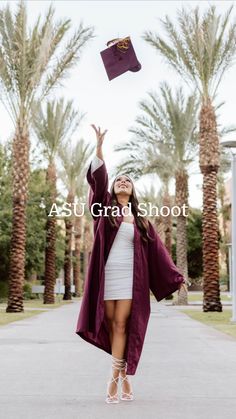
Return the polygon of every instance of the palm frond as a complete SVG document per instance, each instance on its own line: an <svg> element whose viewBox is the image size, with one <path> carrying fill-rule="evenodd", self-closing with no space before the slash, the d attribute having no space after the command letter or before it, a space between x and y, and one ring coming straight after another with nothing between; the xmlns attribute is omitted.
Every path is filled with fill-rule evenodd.
<svg viewBox="0 0 236 419"><path fill-rule="evenodd" d="M236 51L236 22L230 23L230 18L233 6L230 7L224 16L217 15L215 6L211 6L200 16L199 7L194 9L182 7L177 14L177 25L175 26L167 15L161 22L168 40L166 40L157 34L150 31L144 32L143 39L158 51L167 63L178 72L185 81L191 86L194 84L196 88L204 98L210 97L214 100L218 87L225 72L233 63Z"/></svg>
<svg viewBox="0 0 236 419"><path fill-rule="evenodd" d="M87 143L81 138L74 146L69 140L67 144L59 148L59 156L62 162L63 170L61 173L61 178L68 191L72 191L78 195L84 194L85 182L85 178L87 167L88 162L92 155L94 151L94 147Z"/></svg>
<svg viewBox="0 0 236 419"><path fill-rule="evenodd" d="M68 141L76 130L83 116L79 111L74 109L72 100L65 102L63 98L59 98L58 100L47 101L45 112L42 106L37 102L34 103L33 121L33 128L38 138L44 145L45 151L49 160L53 160L58 152L59 148Z"/></svg>
<svg viewBox="0 0 236 419"><path fill-rule="evenodd" d="M165 82L160 85L160 95L153 91L148 93L148 99L140 101L139 107L142 113L135 120L136 124L128 130L133 134L133 138L115 147L115 151L125 151L129 156L129 160L122 161L118 167L118 171L124 171L136 178L152 173L156 174L164 184L168 185L170 181L175 175L176 170L180 168L188 168L196 157L198 149L197 126L197 121L199 105L199 100L195 92L186 98L182 88L177 88L174 95L168 84Z"/></svg>
<svg viewBox="0 0 236 419"><path fill-rule="evenodd" d="M31 115L31 107L34 101L41 100L49 93L51 88L55 87L67 74L69 69L79 60L81 51L85 45L93 36L93 27L83 27L82 21L73 35L68 37L71 24L69 19L64 19L55 22L54 15L54 10L51 5L42 21L40 15L32 29L28 28L27 23L27 9L24 1L19 1L16 14L12 13L8 5L0 9L0 99L15 123L23 118L25 122L29 123Z"/></svg>
<svg viewBox="0 0 236 419"><path fill-rule="evenodd" d="M53 66L45 81L44 85L42 89L42 97L48 94L49 91L66 76L68 70L76 63L80 56L81 51L84 46L87 42L89 40L93 37L93 28L84 28L82 24L80 24L79 28L72 37L67 44L58 59Z"/></svg>

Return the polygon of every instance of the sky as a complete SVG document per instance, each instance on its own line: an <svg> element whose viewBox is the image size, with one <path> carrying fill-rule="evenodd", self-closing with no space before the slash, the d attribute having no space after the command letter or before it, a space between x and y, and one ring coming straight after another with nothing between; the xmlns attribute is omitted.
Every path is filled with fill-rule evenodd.
<svg viewBox="0 0 236 419"><path fill-rule="evenodd" d="M160 20L167 14L171 19L175 19L177 10L183 6L192 8L198 5L202 11L212 4L216 5L217 12L224 14L231 4L235 4L232 16L236 16L235 1L81 1L26 1L28 7L29 25L33 23L38 13L44 15L51 2L55 8L55 18L70 18L72 22L72 33L82 20L84 25L94 27L95 38L91 40L83 50L81 58L76 66L70 71L69 76L63 83L63 87L56 90L55 95L74 100L75 107L86 113L74 141L78 141L81 137L95 145L96 141L94 132L90 126L91 122L108 130L104 144L104 157L109 173L125 156L114 152L114 146L130 139L132 135L127 131L134 123L135 119L139 113L138 102L147 97L147 92L151 90L158 91L159 83L166 81L174 88L184 84L180 77L171 69L167 65L151 46L150 46L141 38L145 30L151 30L163 35ZM142 69L136 73L128 72L110 82L108 79L99 52L106 48L106 44L108 40L118 37L122 38L130 35L138 58L142 65ZM236 90L235 75L236 67L232 67L226 74L220 86L217 102L226 102L221 108L219 121L222 126L230 125L235 123L235 106ZM189 204L194 207L202 208L202 194L201 189L202 179L197 160L190 170L189 191ZM0 142L11 136L13 132L13 126L2 104L0 104L0 115L1 121ZM155 182L157 189L161 186L155 176L143 178L135 183L140 191L144 187L149 187L151 182ZM11 0L10 4L13 10L18 2ZM0 8L8 2L0 0ZM174 180L171 185L171 193L174 193Z"/></svg>

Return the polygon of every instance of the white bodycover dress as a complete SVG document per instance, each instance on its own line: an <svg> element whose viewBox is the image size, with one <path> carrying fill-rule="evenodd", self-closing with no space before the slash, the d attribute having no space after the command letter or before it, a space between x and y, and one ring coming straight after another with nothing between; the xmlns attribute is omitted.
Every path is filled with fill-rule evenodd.
<svg viewBox="0 0 236 419"><path fill-rule="evenodd" d="M133 275L134 235L134 223L122 222L117 233L109 253L105 266L104 300L132 299L133 283ZM104 161L95 156L92 162L91 171L93 172L103 164Z"/></svg>

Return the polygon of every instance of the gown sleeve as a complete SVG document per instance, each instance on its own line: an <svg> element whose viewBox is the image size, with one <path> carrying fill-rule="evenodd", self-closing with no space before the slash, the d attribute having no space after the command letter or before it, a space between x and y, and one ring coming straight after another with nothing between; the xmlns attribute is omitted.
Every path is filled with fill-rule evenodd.
<svg viewBox="0 0 236 419"><path fill-rule="evenodd" d="M108 189L108 176L106 167L105 162L96 156L91 162L88 169L86 176L88 182L90 187L89 189L88 204L90 212L93 204L93 211L92 216L96 221L99 217L99 210L101 210L103 205L107 205L106 204L110 195Z"/></svg>
<svg viewBox="0 0 236 419"><path fill-rule="evenodd" d="M95 155L91 163L91 174L93 174L93 172L103 165L104 161Z"/></svg>
<svg viewBox="0 0 236 419"><path fill-rule="evenodd" d="M149 240L148 245L148 255L149 277L149 287L155 297L157 301L160 301L176 291L184 280L184 278L177 268L167 250L164 244L160 238L153 225L149 221L149 235L155 240Z"/></svg>

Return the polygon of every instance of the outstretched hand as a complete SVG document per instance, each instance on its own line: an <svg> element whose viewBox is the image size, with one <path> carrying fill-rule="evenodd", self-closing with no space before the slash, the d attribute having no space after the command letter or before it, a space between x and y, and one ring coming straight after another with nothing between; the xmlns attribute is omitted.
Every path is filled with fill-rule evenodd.
<svg viewBox="0 0 236 419"><path fill-rule="evenodd" d="M178 289L178 294L183 287L184 289L187 294L188 290L187 287L185 283L181 283Z"/></svg>
<svg viewBox="0 0 236 419"><path fill-rule="evenodd" d="M93 124L91 124L91 126L94 130L96 134L97 142L97 146L100 147L102 146L104 139L105 135L107 132L107 130L106 130L103 132L101 132L101 128L100 127L96 128L97 127Z"/></svg>

